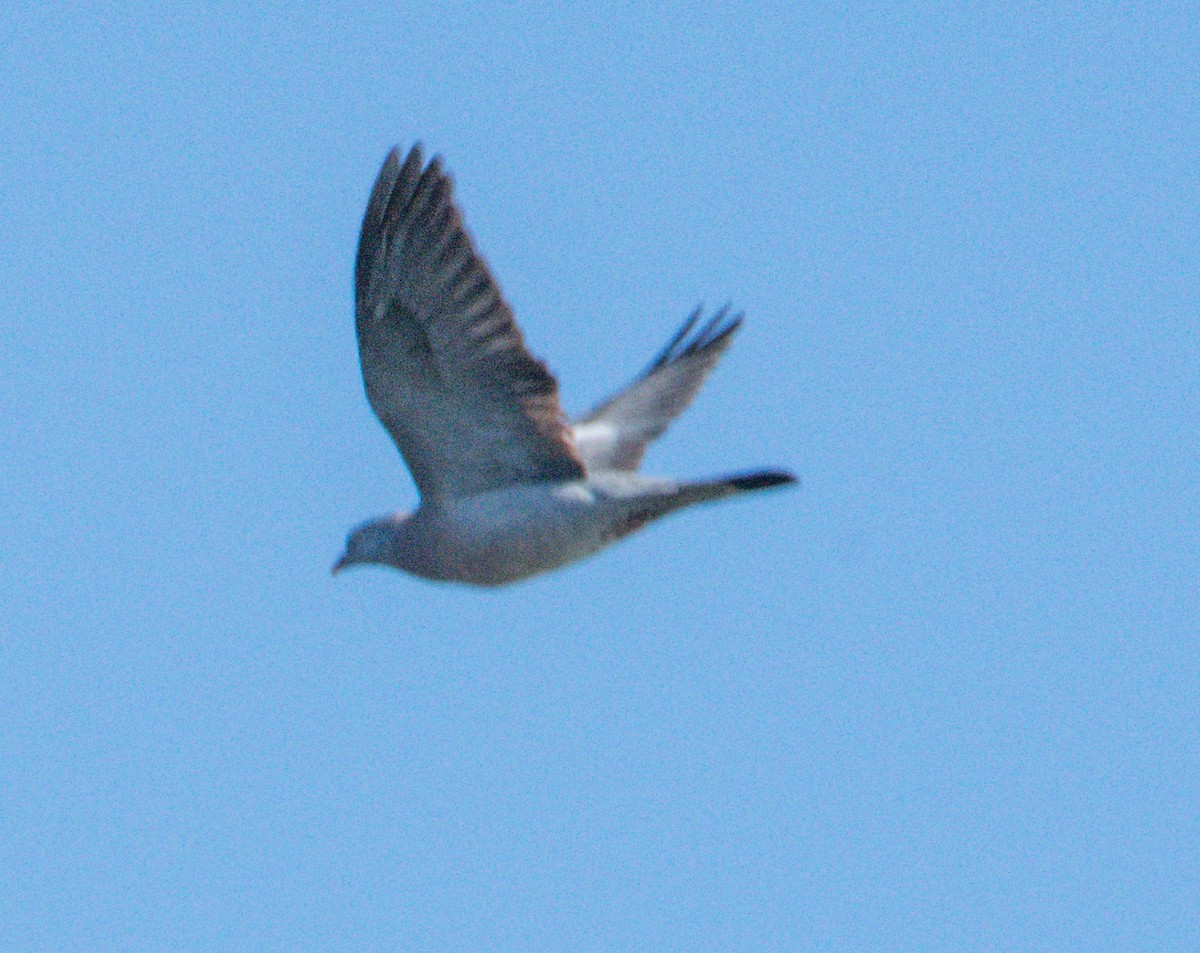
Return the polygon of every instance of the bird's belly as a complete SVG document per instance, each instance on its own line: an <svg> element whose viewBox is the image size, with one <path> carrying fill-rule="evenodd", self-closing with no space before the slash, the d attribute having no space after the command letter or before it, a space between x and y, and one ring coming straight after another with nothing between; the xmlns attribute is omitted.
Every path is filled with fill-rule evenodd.
<svg viewBox="0 0 1200 953"><path fill-rule="evenodd" d="M531 491L526 488L497 492L457 502L446 510L438 542L440 578L485 586L495 586L513 582L562 566L591 555L627 533L621 513L583 489L576 493L560 488Z"/></svg>

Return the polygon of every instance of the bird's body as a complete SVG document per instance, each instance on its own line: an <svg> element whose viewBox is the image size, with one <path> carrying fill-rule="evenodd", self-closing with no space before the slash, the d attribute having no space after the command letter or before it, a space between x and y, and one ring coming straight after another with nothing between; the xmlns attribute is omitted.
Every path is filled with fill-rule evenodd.
<svg viewBox="0 0 1200 953"><path fill-rule="evenodd" d="M577 481L520 485L420 506L412 514L393 514L367 523L357 531L364 536L362 560L391 566L431 580L463 582L487 587L510 583L572 563L593 554L652 521L684 507L746 491L751 480L762 484L753 488L792 482L788 474L775 473L700 482L683 482L609 470Z"/></svg>
<svg viewBox="0 0 1200 953"><path fill-rule="evenodd" d="M568 423L558 404L556 380L527 350L510 312L466 232L438 158L423 167L420 148L414 146L402 166L394 149L379 175L364 218L356 270L356 313L363 377L371 405L407 460L421 495L421 506L411 514L394 514L368 521L353 531L336 569L363 563L391 566L428 579L491 586L506 584L577 561L653 521L686 506L796 481L785 471L766 471L713 480L683 481L649 477L636 472L646 448L690 402L742 321L723 310L695 332L698 310L638 380L576 422Z"/></svg>

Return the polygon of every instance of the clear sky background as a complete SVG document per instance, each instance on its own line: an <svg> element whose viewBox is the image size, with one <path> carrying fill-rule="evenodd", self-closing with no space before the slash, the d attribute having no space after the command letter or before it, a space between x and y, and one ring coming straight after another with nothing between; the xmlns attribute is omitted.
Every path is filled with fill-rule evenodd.
<svg viewBox="0 0 1200 953"><path fill-rule="evenodd" d="M364 4L325 5L9 3L0 11L0 281L5 313L0 366L0 947L6 950L1184 950L1200 937L1200 438L1200 23L1193 4ZM649 455L650 471L701 476L765 464L795 468L803 487L679 515L572 569L494 593L436 586L380 569L328 575L352 524L416 501L410 478L363 396L353 332L351 266L364 202L387 148L419 139L446 158L471 227L537 353L560 375L565 405L577 412L631 378L698 302L745 308L747 325L695 406Z"/></svg>

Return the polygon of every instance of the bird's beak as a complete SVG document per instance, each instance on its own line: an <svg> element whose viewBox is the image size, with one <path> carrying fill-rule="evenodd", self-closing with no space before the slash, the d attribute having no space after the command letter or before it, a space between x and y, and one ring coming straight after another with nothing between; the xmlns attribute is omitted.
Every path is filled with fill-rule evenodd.
<svg viewBox="0 0 1200 953"><path fill-rule="evenodd" d="M337 575L347 564L347 560L345 555L342 555L333 565L331 569L331 575Z"/></svg>

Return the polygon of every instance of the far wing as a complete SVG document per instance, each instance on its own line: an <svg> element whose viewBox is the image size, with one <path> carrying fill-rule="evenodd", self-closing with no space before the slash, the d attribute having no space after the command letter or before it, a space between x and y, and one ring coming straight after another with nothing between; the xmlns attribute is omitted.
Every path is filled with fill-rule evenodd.
<svg viewBox="0 0 1200 953"><path fill-rule="evenodd" d="M633 383L574 423L574 439L578 454L590 470L637 470L649 443L663 433L668 426L691 402L707 377L729 345L742 320L741 313L729 318L729 309L725 306L695 333L691 333L701 315L701 309L696 309L661 353Z"/></svg>
<svg viewBox="0 0 1200 953"><path fill-rule="evenodd" d="M402 452L423 498L436 499L473 494L514 484L582 478L584 473L558 400L557 383L544 364L528 353L511 311L466 231L452 194L452 185L437 156L424 169L420 145L413 147L402 165L395 149L388 155L372 192L362 226L356 266L356 323L363 376L369 403Z"/></svg>

